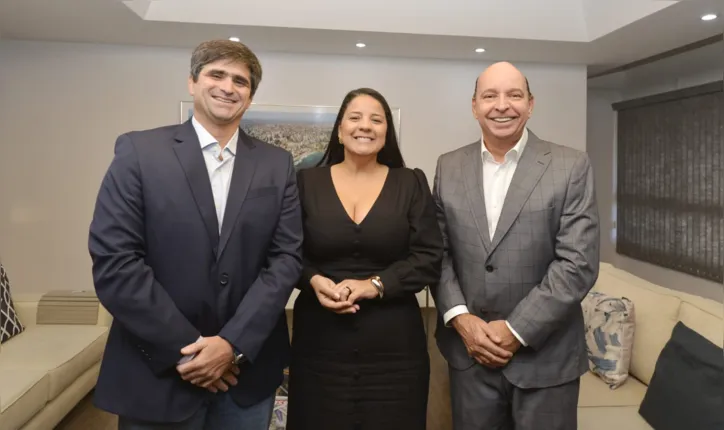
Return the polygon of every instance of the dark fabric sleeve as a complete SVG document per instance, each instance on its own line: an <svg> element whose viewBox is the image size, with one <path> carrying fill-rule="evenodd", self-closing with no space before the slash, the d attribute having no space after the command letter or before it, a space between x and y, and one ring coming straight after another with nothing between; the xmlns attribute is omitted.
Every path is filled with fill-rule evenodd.
<svg viewBox="0 0 724 430"><path fill-rule="evenodd" d="M298 290L311 289L310 281L312 277L321 273L310 261L307 257L306 253L303 250L302 271L301 276L297 284ZM306 198L306 193L304 184L305 182L305 172L303 168L297 174L297 181L302 209L302 215L304 221L307 215L305 208Z"/></svg>
<svg viewBox="0 0 724 430"><path fill-rule="evenodd" d="M95 289L100 302L114 318L114 322L123 326L131 335L132 341L144 357L154 374L159 375L173 368L182 357L181 349L197 340L201 334L180 311L164 288L155 278L153 270L145 261L145 230L143 187L138 157L131 137L127 134L119 137L116 142L114 157L99 190L89 231L88 247L92 263L92 272Z"/></svg>
<svg viewBox="0 0 724 430"><path fill-rule="evenodd" d="M290 154L287 158L285 175L287 179L282 199L281 209L277 215L277 226L267 250L267 266L262 269L257 278L249 288L234 315L224 326L218 335L227 340L253 363L264 346L267 339L276 326L301 272L301 251L303 238L300 205L293 160Z"/></svg>
<svg viewBox="0 0 724 430"><path fill-rule="evenodd" d="M392 264L379 275L384 285L384 293L383 300L399 297L405 294L415 294L421 291L427 286L437 283L440 277L443 254L443 241L437 220L435 207L428 182L424 173L419 169L414 169L414 180L409 182L414 189L407 216L410 227L409 253L407 257Z"/></svg>

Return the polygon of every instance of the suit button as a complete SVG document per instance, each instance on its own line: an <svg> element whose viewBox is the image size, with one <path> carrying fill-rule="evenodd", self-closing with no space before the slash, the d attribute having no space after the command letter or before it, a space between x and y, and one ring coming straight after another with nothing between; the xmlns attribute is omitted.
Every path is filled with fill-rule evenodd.
<svg viewBox="0 0 724 430"><path fill-rule="evenodd" d="M220 278L220 285L225 286L228 284L228 278L229 280L228 274L224 273L223 273Z"/></svg>
<svg viewBox="0 0 724 430"><path fill-rule="evenodd" d="M485 268L487 272L493 272L494 270L493 266L491 265L487 265L486 268Z"/></svg>

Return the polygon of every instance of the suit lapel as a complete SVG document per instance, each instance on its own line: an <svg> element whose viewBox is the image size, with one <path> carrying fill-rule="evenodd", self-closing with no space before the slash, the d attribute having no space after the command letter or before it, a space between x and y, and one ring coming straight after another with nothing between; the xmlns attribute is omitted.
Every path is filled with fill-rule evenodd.
<svg viewBox="0 0 724 430"><path fill-rule="evenodd" d="M538 183L550 162L550 150L546 144L529 131L528 141L520 159L507 193L493 239L492 238L491 254L499 244L518 216L533 190Z"/></svg>
<svg viewBox="0 0 724 430"><path fill-rule="evenodd" d="M477 228L480 234L485 249L489 252L491 244L491 239L489 233L484 194L482 168L482 160L480 155L481 147L481 140L470 146L469 152L464 158L462 164L462 173L468 201L471 207Z"/></svg>
<svg viewBox="0 0 724 430"><path fill-rule="evenodd" d="M190 120L182 125L175 137L174 151L182 167L208 234L213 249L215 249L218 242L218 223L208 171L205 163L198 138Z"/></svg>
<svg viewBox="0 0 724 430"><path fill-rule="evenodd" d="M229 240L250 185L254 176L256 164L255 159L254 144L249 136L248 136L240 128L237 150L234 160L234 164L231 181L225 211L223 218L218 255L220 257Z"/></svg>

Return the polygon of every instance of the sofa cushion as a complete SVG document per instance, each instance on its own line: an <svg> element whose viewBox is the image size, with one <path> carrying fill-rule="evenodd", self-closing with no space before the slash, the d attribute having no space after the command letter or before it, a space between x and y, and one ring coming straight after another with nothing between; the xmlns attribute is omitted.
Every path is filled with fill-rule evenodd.
<svg viewBox="0 0 724 430"><path fill-rule="evenodd" d="M721 348L724 346L724 322L721 317L715 315L706 310L687 302L683 302L680 309L679 320L687 326L695 331L714 344Z"/></svg>
<svg viewBox="0 0 724 430"><path fill-rule="evenodd" d="M19 369L2 366L0 370L0 430L13 430L18 429L42 409L48 401L49 378L44 369Z"/></svg>
<svg viewBox="0 0 724 430"><path fill-rule="evenodd" d="M586 344L590 370L597 375L613 389L618 387L625 382L629 374L629 368L633 345L635 322L635 310L632 302L625 298L613 297L598 291L591 291L582 302L582 307L585 325Z"/></svg>
<svg viewBox="0 0 724 430"><path fill-rule="evenodd" d="M658 359L654 376L640 407L640 413L655 429L668 430L688 429L695 430L724 429L724 414L721 409L724 404L724 365L722 361L723 350L707 340L696 332L680 322L675 327L671 338Z"/></svg>
<svg viewBox="0 0 724 430"><path fill-rule="evenodd" d="M590 372L586 372L581 378L578 407L607 407L634 406L638 408L645 395L647 388L644 384L630 376L623 385L613 390L597 376Z"/></svg>
<svg viewBox="0 0 724 430"><path fill-rule="evenodd" d="M651 426L639 415L637 406L628 406L624 407L600 407L578 408L578 429L585 430L653 430Z"/></svg>
<svg viewBox="0 0 724 430"><path fill-rule="evenodd" d="M682 292L672 290L674 295L680 298L683 302L687 302L695 307L720 319L724 320L724 308L721 301L711 299Z"/></svg>
<svg viewBox="0 0 724 430"><path fill-rule="evenodd" d="M60 325L38 325L30 328L20 335L5 344L0 359L0 368L6 368L27 369L31 370L42 369L49 373L49 385L48 400L53 399L85 371L100 360L106 340L108 327L99 326Z"/></svg>
<svg viewBox="0 0 724 430"><path fill-rule="evenodd" d="M4 267L0 262L0 344L4 343L13 337L23 332L24 327L19 319L15 310L10 290L10 282Z"/></svg>
<svg viewBox="0 0 724 430"><path fill-rule="evenodd" d="M634 343L630 366L629 373L646 384L649 383L653 374L659 354L670 337L674 326L677 322L681 300L674 296L659 293L645 287L643 283L633 283L629 282L630 277L614 275L617 269L601 271L593 290L605 293L615 297L624 297L632 301L636 310L636 317Z"/></svg>

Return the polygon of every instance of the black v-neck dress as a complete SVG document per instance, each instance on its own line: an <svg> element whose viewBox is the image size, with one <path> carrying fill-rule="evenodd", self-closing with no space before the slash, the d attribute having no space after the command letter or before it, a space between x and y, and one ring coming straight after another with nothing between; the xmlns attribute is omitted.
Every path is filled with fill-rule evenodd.
<svg viewBox="0 0 724 430"><path fill-rule="evenodd" d="M289 381L288 430L404 429L411 430L425 429L429 379L429 358L421 313L415 294L440 279L443 244L427 179L420 169L391 168L381 192L362 223L356 224L345 211L333 184L330 167L319 167L299 171L298 181L304 220L304 273L299 284L300 293L294 305L292 353ZM356 314L338 315L321 306L308 281L317 273L339 282L346 279L365 279L378 274L385 286L385 296L381 299L359 301L360 309Z"/></svg>

